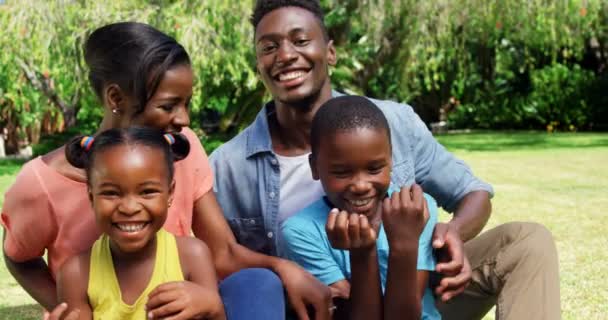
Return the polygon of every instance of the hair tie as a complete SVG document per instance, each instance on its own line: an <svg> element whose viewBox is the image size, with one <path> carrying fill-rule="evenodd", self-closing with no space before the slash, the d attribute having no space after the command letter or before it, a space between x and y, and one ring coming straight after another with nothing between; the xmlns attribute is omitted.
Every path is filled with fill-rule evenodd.
<svg viewBox="0 0 608 320"><path fill-rule="evenodd" d="M90 150L94 141L94 137L90 136L84 136L81 140L80 142L80 146L87 152Z"/></svg>
<svg viewBox="0 0 608 320"><path fill-rule="evenodd" d="M168 133L163 135L165 136L164 137L168 144L171 145L175 143L175 139L172 134Z"/></svg>

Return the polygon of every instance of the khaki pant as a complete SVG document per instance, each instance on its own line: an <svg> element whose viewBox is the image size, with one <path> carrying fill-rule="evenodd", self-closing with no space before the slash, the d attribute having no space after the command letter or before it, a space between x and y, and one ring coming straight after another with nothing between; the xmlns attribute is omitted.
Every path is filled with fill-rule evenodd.
<svg viewBox="0 0 608 320"><path fill-rule="evenodd" d="M481 319L496 304L496 320L545 319L549 320L560 319L560 301L557 251L551 234L544 226L534 223L513 222L501 225L484 233L465 243L465 251L472 268L472 276L471 283L464 292L447 303L437 303L443 319Z"/></svg>

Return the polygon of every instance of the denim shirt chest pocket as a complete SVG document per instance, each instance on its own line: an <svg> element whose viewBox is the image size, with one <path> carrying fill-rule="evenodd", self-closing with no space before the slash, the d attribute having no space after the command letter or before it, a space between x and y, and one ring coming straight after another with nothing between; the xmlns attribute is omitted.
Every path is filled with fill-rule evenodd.
<svg viewBox="0 0 608 320"><path fill-rule="evenodd" d="M249 217L247 218L234 218L228 220L229 225L238 242L252 250L266 254L271 254L271 249L268 244L268 240L265 231L263 218L259 217Z"/></svg>
<svg viewBox="0 0 608 320"><path fill-rule="evenodd" d="M409 155L397 160L397 156L393 158L398 161L393 165L391 173L391 182L394 186L399 187L412 185L415 181L415 176L413 159Z"/></svg>

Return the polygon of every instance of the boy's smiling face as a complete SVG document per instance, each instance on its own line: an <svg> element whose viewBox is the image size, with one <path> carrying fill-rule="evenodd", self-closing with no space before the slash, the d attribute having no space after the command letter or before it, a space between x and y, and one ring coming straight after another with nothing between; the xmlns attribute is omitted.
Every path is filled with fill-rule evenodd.
<svg viewBox="0 0 608 320"><path fill-rule="evenodd" d="M311 167L314 179L320 179L327 196L331 203L339 209L352 213L364 214L371 220L377 219L378 209L386 195L390 182L390 174L392 165L391 148L386 130L379 128L358 128L350 130L339 130L320 140L316 154L311 157Z"/></svg>
<svg viewBox="0 0 608 320"><path fill-rule="evenodd" d="M165 161L161 160L164 155L160 149L139 145L121 145L112 147L97 154L92 165L89 183L89 196L96 216L97 226L111 238L112 249L117 249L122 253L138 252L152 244L156 233L162 226L166 220L168 205L172 198L174 185L169 182L168 171Z"/></svg>

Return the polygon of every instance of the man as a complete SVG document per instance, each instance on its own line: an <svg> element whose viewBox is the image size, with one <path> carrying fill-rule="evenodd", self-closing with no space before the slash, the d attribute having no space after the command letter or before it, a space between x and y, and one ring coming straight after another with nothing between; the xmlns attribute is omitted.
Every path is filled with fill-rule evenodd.
<svg viewBox="0 0 608 320"><path fill-rule="evenodd" d="M331 90L328 68L336 63L335 49L323 24L323 14L317 1L293 0L257 1L252 18L255 34L256 67L273 100L264 107L250 126L210 155L216 177L214 188L227 219L239 242L254 250L277 255L278 224L322 195L322 186L312 178L308 161L311 120L320 106L329 99L340 94ZM424 124L409 106L387 101L372 100L385 114L389 122L393 144L393 164L391 180L395 185L408 186L416 182L443 207L454 214L450 222L437 224L433 236L433 245L438 251L442 262L437 264L437 272L444 275L435 292L443 302L439 307L444 319L480 319L493 305L497 305L497 319L556 319L560 318L557 254L551 234L541 225L529 223L512 223L503 225L477 236L490 217L492 187L476 178L465 164L446 151L432 136Z"/></svg>

